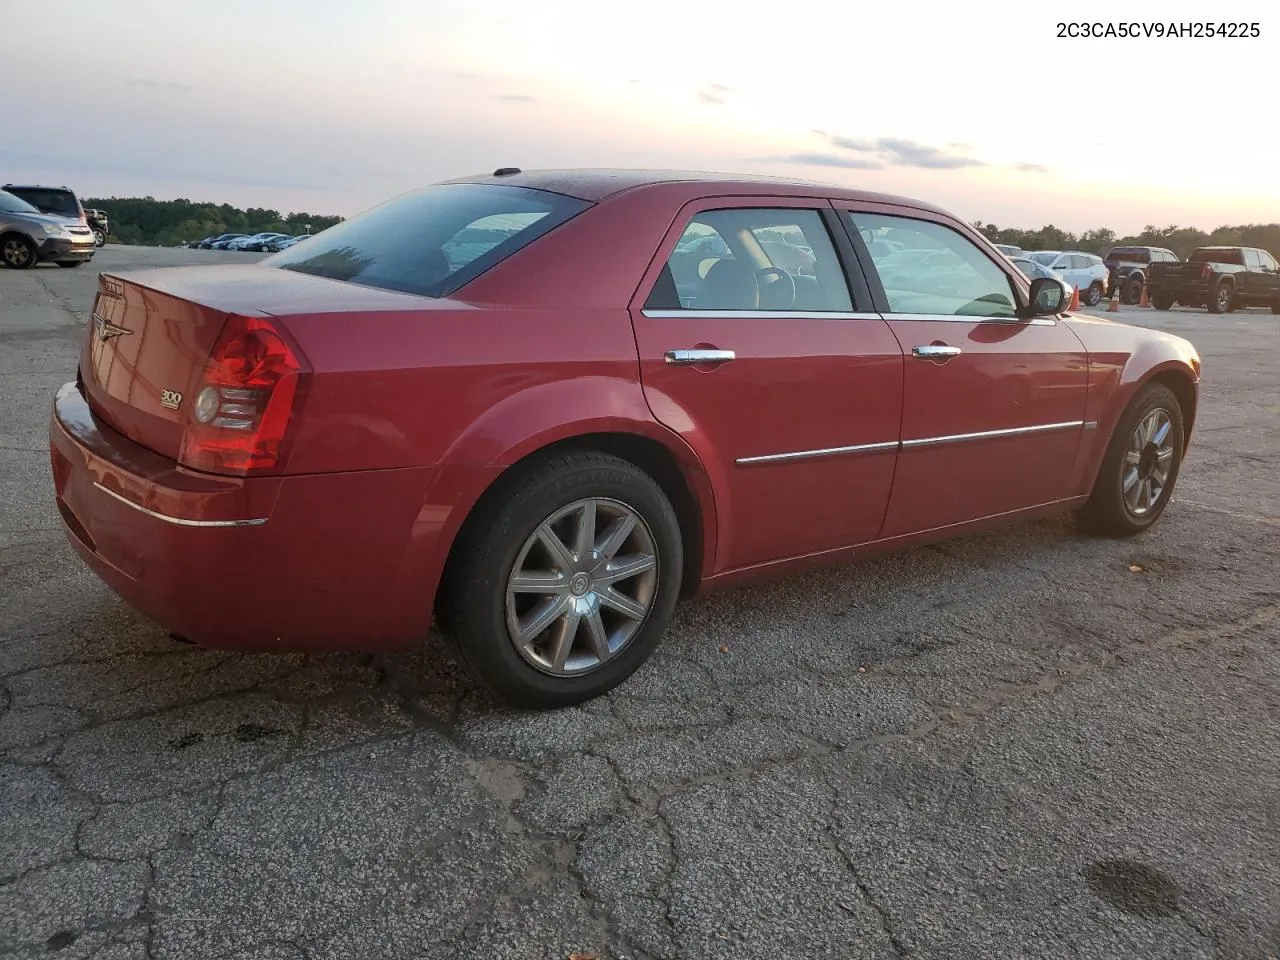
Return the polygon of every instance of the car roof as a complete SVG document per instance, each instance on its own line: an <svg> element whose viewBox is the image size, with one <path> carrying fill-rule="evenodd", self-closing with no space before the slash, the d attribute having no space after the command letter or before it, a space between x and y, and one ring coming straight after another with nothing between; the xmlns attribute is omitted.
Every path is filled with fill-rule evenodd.
<svg viewBox="0 0 1280 960"><path fill-rule="evenodd" d="M821 196L848 200L886 203L946 214L944 209L913 199L894 195L848 189L824 182L794 178L702 171L647 169L600 168L596 169L546 169L459 177L444 182L451 183L475 183L517 186L557 193L592 202L599 202L621 193L641 189L659 189L664 186L694 182L704 184L704 195L768 195Z"/></svg>
<svg viewBox="0 0 1280 960"><path fill-rule="evenodd" d="M2 189L8 190L17 189L61 190L71 193L75 193L68 187L37 184L17 184L9 183L4 185Z"/></svg>

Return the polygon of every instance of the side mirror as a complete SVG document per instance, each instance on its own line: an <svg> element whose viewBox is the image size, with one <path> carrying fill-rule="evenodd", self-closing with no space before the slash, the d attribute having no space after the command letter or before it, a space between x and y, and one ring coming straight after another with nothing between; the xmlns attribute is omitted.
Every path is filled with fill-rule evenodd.
<svg viewBox="0 0 1280 960"><path fill-rule="evenodd" d="M1059 314L1065 311L1070 301L1071 292L1067 284L1053 277L1041 277L1030 280L1030 305L1024 310L1024 319Z"/></svg>

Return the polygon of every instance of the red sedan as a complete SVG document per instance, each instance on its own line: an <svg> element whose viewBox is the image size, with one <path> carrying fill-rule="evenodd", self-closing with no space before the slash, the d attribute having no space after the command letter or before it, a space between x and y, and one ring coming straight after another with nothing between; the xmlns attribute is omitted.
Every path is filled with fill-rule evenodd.
<svg viewBox="0 0 1280 960"><path fill-rule="evenodd" d="M636 670L660 641L678 598L728 584L923 543L1074 507L1091 528L1116 536L1146 530L1168 504L1196 414L1200 359L1185 339L1067 312L1060 281L1026 279L986 240L948 213L915 201L790 180L624 171L498 172L406 194L254 265L182 267L102 276L76 379L57 393L50 430L57 501L72 546L110 586L177 636L212 647L264 650L387 650L423 636L435 614L476 676L508 699L531 707L574 703L606 692Z"/></svg>

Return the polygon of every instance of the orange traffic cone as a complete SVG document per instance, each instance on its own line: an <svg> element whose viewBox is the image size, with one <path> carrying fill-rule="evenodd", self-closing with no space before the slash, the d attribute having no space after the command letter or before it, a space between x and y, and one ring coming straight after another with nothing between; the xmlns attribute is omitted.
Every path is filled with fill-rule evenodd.
<svg viewBox="0 0 1280 960"><path fill-rule="evenodd" d="M1078 285L1073 288L1073 295L1068 309L1070 313L1079 311L1081 307Z"/></svg>
<svg viewBox="0 0 1280 960"><path fill-rule="evenodd" d="M1118 288L1112 290L1112 292L1107 309L1108 312L1117 312L1119 309L1119 293Z"/></svg>
<svg viewBox="0 0 1280 960"><path fill-rule="evenodd" d="M1138 306L1141 308L1150 308L1146 284L1143 284L1140 299Z"/></svg>

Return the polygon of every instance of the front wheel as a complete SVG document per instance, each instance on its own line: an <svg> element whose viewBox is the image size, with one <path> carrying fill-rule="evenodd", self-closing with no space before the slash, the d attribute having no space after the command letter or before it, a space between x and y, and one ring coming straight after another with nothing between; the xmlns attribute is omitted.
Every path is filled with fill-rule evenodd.
<svg viewBox="0 0 1280 960"><path fill-rule="evenodd" d="M571 705L599 696L623 682L648 659L667 627L679 593L683 570L682 542L677 516L658 483L630 462L592 451L558 455L504 480L469 521L443 583L446 625L461 659L472 675L501 697L518 706L541 709Z"/></svg>
<svg viewBox="0 0 1280 960"><path fill-rule="evenodd" d="M36 262L36 253L33 244L23 237L12 235L3 238L0 242L0 260L5 267L13 269L26 269L34 266Z"/></svg>
<svg viewBox="0 0 1280 960"><path fill-rule="evenodd" d="M100 248L106 244L106 234L102 231L96 228L93 232L95 240L95 245Z"/></svg>
<svg viewBox="0 0 1280 960"><path fill-rule="evenodd" d="M1151 303L1156 309L1164 311L1171 309L1174 303L1174 298L1166 293L1157 290L1152 292L1150 299Z"/></svg>
<svg viewBox="0 0 1280 960"><path fill-rule="evenodd" d="M1127 282L1124 289L1124 294L1123 298L1126 304L1131 305L1136 305L1140 303L1143 289L1143 281L1140 279L1134 279Z"/></svg>
<svg viewBox="0 0 1280 960"><path fill-rule="evenodd" d="M1084 302L1088 306L1093 307L1099 304L1103 296L1103 292L1101 283L1095 282L1089 286L1085 294Z"/></svg>
<svg viewBox="0 0 1280 960"><path fill-rule="evenodd" d="M1174 393L1163 384L1151 384L1141 388L1121 418L1110 441L1089 500L1079 513L1086 527L1098 533L1113 536L1132 536L1149 528L1161 515L1171 496L1180 466L1184 444L1182 412Z"/></svg>

